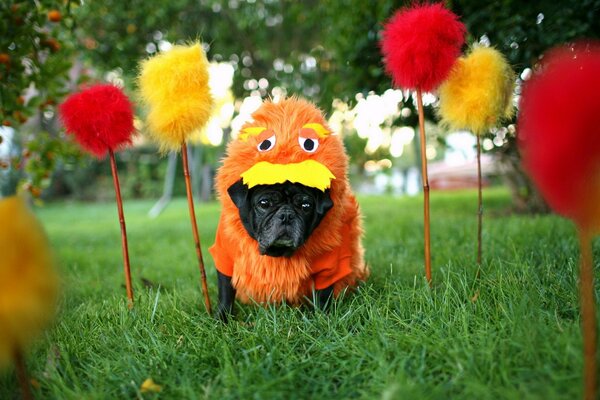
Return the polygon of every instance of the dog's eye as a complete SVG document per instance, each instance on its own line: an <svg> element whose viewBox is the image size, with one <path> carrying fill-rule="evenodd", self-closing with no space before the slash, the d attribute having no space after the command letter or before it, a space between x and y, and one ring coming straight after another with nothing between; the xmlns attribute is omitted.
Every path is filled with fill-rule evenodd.
<svg viewBox="0 0 600 400"><path fill-rule="evenodd" d="M318 139L310 138L308 138L300 136L299 139L299 143L301 147L305 152L309 153L313 153L318 149L319 143Z"/></svg>
<svg viewBox="0 0 600 400"><path fill-rule="evenodd" d="M276 140L276 136L274 135L262 141L258 144L257 148L259 152L265 152L270 150L275 146Z"/></svg>
<svg viewBox="0 0 600 400"><path fill-rule="evenodd" d="M269 200L263 199L261 200L260 200L258 204L260 208L267 209L271 207L271 202Z"/></svg>
<svg viewBox="0 0 600 400"><path fill-rule="evenodd" d="M312 205L308 202L303 202L301 205L302 209L305 211L309 211L312 207Z"/></svg>

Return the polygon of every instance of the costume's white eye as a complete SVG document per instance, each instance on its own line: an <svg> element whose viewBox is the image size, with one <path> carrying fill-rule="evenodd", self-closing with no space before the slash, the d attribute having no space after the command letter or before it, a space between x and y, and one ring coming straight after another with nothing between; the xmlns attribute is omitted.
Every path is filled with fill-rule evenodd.
<svg viewBox="0 0 600 400"><path fill-rule="evenodd" d="M300 147L306 152L309 153L313 153L317 150L319 146L319 142L318 139L312 138L308 138L300 136L298 140L299 140Z"/></svg>
<svg viewBox="0 0 600 400"><path fill-rule="evenodd" d="M265 139L258 144L257 148L259 152L265 152L271 150L275 145L276 141L276 137L277 136L273 135L272 136L266 139Z"/></svg>

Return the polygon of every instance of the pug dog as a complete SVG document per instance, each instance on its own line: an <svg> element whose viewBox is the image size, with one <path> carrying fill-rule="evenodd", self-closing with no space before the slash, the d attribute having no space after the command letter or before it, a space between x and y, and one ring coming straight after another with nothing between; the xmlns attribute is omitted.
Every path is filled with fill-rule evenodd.
<svg viewBox="0 0 600 400"><path fill-rule="evenodd" d="M209 249L217 269L219 296L217 316L225 321L233 309L234 299L243 303L258 304L275 304L284 302L292 306L312 303L325 309L332 296L339 296L368 278L369 270L364 261L364 251L361 243L362 227L359 205L351 189L347 174L348 160L341 137L331 130L319 109L309 102L298 98L288 98L277 102L267 101L261 105L228 144L226 154L216 176L215 185L222 209L214 243Z"/></svg>
<svg viewBox="0 0 600 400"><path fill-rule="evenodd" d="M250 236L257 241L260 254L264 256L275 257L291 257L306 241L333 205L328 190L322 191L296 183L285 182L281 184L267 185L259 185L250 189L240 180L228 189L229 196L238 209L240 218L245 229ZM235 290L231 282L231 278L217 271L218 277L219 302L217 309L217 316L222 320L226 320L228 314L232 314L235 295ZM316 291L316 305L322 308L326 306L333 292L333 286Z"/></svg>
<svg viewBox="0 0 600 400"><path fill-rule="evenodd" d="M258 242L260 254L275 257L290 257L307 239L333 205L328 191L323 192L297 183L286 182L282 184L266 185L259 185L250 189L240 180L229 188L228 193L234 203L238 207L240 218L248 234Z"/></svg>

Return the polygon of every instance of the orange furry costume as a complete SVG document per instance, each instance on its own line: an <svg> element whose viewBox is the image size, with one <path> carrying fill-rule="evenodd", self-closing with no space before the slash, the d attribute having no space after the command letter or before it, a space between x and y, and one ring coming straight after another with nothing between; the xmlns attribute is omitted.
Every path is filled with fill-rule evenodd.
<svg viewBox="0 0 600 400"><path fill-rule="evenodd" d="M310 297L312 289L318 290L334 285L334 294L338 295L345 287L353 287L361 280L365 280L370 273L364 263L361 239L362 231L358 204L350 188L346 173L348 161L341 138L330 131L320 111L308 101L292 98L275 103L266 101L252 116L253 120L244 125L238 138L228 145L226 156L216 178L216 188L222 204L222 211L214 245L210 248L217 270L230 278L237 292L236 297L241 301L301 303L305 296ZM236 206L228 195L228 188L241 179L249 186L289 182L298 183L325 191L328 187L333 206L307 240L291 257L272 257L260 254L257 241L248 234L243 225ZM256 147L269 137L273 137L274 145L267 152ZM319 143L308 153L301 145L308 138Z"/></svg>

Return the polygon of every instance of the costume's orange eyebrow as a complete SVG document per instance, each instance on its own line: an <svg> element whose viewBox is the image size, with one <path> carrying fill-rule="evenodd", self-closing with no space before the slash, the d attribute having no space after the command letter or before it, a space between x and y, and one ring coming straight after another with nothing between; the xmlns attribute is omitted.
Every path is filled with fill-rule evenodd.
<svg viewBox="0 0 600 400"><path fill-rule="evenodd" d="M255 126L251 126L245 128L241 130L238 136L238 139L243 141L246 142L250 136L256 136L258 135L267 129L266 127Z"/></svg>
<svg viewBox="0 0 600 400"><path fill-rule="evenodd" d="M330 135L331 133L329 130L322 125L318 123L310 123L303 125L303 126L301 130L305 129L309 129L313 131L317 134L319 138L324 138Z"/></svg>

